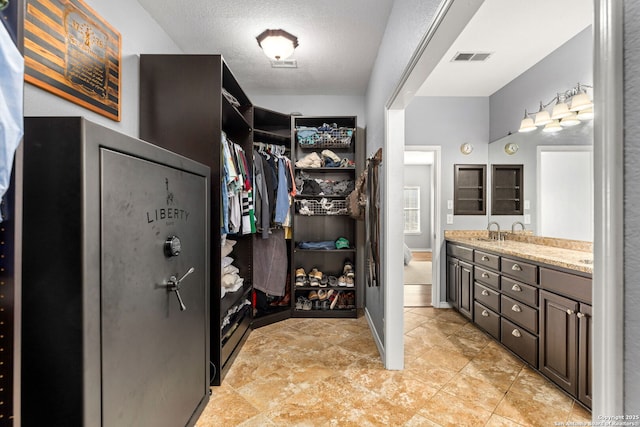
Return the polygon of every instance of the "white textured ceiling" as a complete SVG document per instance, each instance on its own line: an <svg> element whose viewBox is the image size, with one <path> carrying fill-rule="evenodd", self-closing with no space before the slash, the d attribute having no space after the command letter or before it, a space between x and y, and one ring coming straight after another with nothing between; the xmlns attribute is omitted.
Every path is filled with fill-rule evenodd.
<svg viewBox="0 0 640 427"><path fill-rule="evenodd" d="M185 53L222 54L225 60L245 91L254 94L306 95L311 94L334 95L364 95L370 75L394 0L246 0L240 1L218 0L137 0L141 4ZM255 37L265 29L283 29L299 37L299 45L291 58L297 60L298 69L274 69L259 47Z"/></svg>
<svg viewBox="0 0 640 427"><path fill-rule="evenodd" d="M485 0L476 13L416 94L420 96L489 96L498 90L590 25L593 20L593 0ZM450 62L457 52L491 52L492 54L486 62Z"/></svg>

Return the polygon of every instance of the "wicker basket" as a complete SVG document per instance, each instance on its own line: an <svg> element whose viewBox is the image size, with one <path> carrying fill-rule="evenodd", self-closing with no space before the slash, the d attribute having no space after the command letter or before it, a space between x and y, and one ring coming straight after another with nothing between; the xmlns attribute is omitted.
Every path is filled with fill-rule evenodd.
<svg viewBox="0 0 640 427"><path fill-rule="evenodd" d="M296 211L298 214L310 216L317 215L348 215L346 199L328 199L324 198L319 200L311 199L306 199L296 200Z"/></svg>

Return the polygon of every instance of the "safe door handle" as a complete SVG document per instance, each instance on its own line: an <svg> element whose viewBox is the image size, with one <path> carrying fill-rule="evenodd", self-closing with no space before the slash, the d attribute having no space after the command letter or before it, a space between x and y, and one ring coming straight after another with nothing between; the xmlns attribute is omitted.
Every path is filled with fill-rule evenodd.
<svg viewBox="0 0 640 427"><path fill-rule="evenodd" d="M180 306L180 311L185 311L186 307L182 299L179 291L181 282L188 276L194 272L196 268L192 267L178 280L175 275L172 275L167 282L167 291L171 292L171 291L175 292L177 298Z"/></svg>

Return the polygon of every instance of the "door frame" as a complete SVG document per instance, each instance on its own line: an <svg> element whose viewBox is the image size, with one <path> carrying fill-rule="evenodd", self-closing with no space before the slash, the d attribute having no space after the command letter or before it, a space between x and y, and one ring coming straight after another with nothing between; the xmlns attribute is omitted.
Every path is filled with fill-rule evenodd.
<svg viewBox="0 0 640 427"><path fill-rule="evenodd" d="M429 152L433 154L433 162L431 165L431 197L430 210L432 258L432 306L435 308L445 308L450 306L448 305L440 306L440 268L435 267L440 265L441 233L441 205L442 201L441 196L441 173L442 169L441 165L442 151L441 146L437 145L405 145L403 152L408 151L412 151ZM402 282L404 284L404 276Z"/></svg>

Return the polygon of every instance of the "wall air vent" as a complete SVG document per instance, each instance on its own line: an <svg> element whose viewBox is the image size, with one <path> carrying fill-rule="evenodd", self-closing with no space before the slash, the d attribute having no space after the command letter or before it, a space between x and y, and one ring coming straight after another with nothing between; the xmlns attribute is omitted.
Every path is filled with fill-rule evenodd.
<svg viewBox="0 0 640 427"><path fill-rule="evenodd" d="M472 62L485 61L490 57L491 53L489 52L457 52L454 56L451 61L454 62L467 62L474 61Z"/></svg>
<svg viewBox="0 0 640 427"><path fill-rule="evenodd" d="M280 61L272 60L271 63L271 67L274 68L297 68L297 60L293 59L289 59L285 60L278 60Z"/></svg>

